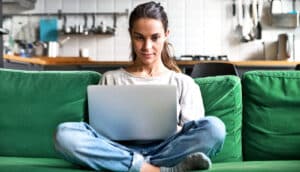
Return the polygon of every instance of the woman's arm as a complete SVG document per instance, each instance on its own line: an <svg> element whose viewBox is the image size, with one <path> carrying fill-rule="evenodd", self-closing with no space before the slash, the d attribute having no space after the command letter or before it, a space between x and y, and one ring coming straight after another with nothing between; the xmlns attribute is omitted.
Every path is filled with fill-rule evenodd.
<svg viewBox="0 0 300 172"><path fill-rule="evenodd" d="M187 78L182 84L182 88L180 102L180 109L181 117L180 124L182 124L182 125L186 122L193 120L198 120L203 117L204 117L205 112L202 97L201 92L199 87L194 81L192 78Z"/></svg>

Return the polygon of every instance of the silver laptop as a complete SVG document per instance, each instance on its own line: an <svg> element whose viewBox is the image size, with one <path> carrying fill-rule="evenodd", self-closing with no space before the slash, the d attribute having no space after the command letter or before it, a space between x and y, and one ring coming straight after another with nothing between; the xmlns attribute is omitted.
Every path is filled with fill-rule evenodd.
<svg viewBox="0 0 300 172"><path fill-rule="evenodd" d="M96 131L112 140L119 141L126 141L141 140L145 141L154 140L161 140L165 139L176 132L177 121L176 112L177 111L176 104L176 87L168 85L142 85L120 86L110 86L90 85L88 88L89 123Z"/></svg>

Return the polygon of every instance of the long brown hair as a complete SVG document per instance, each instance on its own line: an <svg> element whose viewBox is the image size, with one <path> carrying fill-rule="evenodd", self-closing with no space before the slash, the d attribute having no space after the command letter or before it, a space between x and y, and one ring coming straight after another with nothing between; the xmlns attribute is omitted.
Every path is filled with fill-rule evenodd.
<svg viewBox="0 0 300 172"><path fill-rule="evenodd" d="M166 13L163 8L160 4L153 1L145 3L139 5L131 12L129 20L129 30L131 34L131 32L135 21L136 21L141 18L149 18L159 20L162 22L164 29L165 33L168 29L168 18ZM167 68L176 72L181 72L180 68L179 68L175 62L172 57L170 48L171 44L166 41L165 41L163 49L161 55L162 61L163 63ZM135 52L132 43L131 45L131 52L133 60L134 61L136 60L137 56Z"/></svg>

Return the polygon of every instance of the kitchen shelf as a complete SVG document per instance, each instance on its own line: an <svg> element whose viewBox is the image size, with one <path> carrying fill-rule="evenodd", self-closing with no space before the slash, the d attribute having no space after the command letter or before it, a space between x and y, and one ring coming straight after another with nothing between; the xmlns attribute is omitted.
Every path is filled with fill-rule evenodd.
<svg viewBox="0 0 300 172"><path fill-rule="evenodd" d="M95 33L89 32L88 35L86 35L82 33L64 33L62 30L61 32L60 30L59 35L64 36L114 36L115 34L115 32L111 33Z"/></svg>
<svg viewBox="0 0 300 172"><path fill-rule="evenodd" d="M77 16L94 15L113 16L113 25L115 29L116 27L116 21L118 16L128 16L129 14L129 10L127 9L126 8L125 12L77 12L63 12L60 10L59 9L57 13L13 13L3 14L3 18L9 18L15 16L23 16L27 17L36 16L46 16L44 17L53 16L57 16L59 19L63 17L64 16Z"/></svg>
<svg viewBox="0 0 300 172"><path fill-rule="evenodd" d="M297 28L299 25L299 14L298 12L296 13L288 13L276 14L272 14L272 25L277 27L288 28Z"/></svg>

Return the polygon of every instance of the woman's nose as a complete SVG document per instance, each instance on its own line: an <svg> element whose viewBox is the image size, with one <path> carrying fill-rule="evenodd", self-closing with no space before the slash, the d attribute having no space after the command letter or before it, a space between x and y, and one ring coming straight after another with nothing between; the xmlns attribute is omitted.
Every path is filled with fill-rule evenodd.
<svg viewBox="0 0 300 172"><path fill-rule="evenodd" d="M151 40L146 40L144 43L143 48L146 49L150 49L152 47L152 43Z"/></svg>

